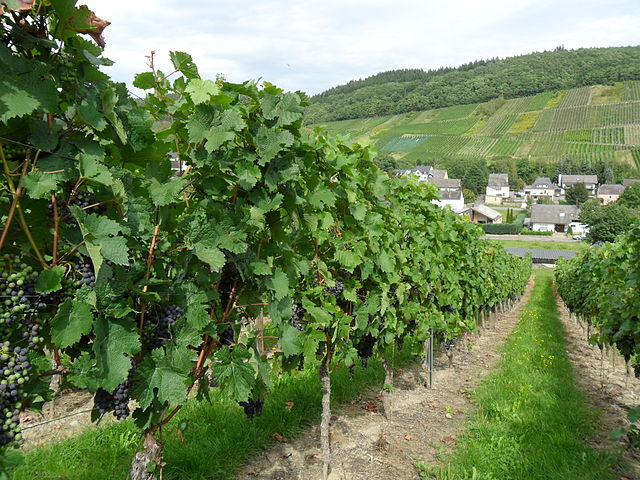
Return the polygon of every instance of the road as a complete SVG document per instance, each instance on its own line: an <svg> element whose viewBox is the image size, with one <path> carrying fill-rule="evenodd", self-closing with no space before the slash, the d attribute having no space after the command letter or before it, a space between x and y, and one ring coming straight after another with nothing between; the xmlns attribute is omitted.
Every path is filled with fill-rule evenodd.
<svg viewBox="0 0 640 480"><path fill-rule="evenodd" d="M578 242L578 241L566 236L565 234L555 234L551 236L525 235L495 235L489 234L484 237L494 240L505 240L528 241L536 241L559 242Z"/></svg>

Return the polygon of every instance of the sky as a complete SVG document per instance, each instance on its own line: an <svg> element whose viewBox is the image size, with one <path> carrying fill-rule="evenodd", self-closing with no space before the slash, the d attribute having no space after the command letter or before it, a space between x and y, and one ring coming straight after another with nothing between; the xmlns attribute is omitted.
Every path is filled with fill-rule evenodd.
<svg viewBox="0 0 640 480"><path fill-rule="evenodd" d="M80 0L79 4L85 3L101 18L112 23L104 32L106 43L105 55L116 63L105 70L116 80L131 84L135 74L148 70L146 57L154 50L156 66L166 73L172 72L168 51L183 51L192 55L203 78L214 78L220 74L233 83L258 78L270 82L286 90L301 90L313 95L335 86L384 71L403 68L429 69L457 65L480 59L512 56L553 49L561 44L568 48L640 45L640 0L339 0L208 0L189 0L182 2L171 0Z"/></svg>

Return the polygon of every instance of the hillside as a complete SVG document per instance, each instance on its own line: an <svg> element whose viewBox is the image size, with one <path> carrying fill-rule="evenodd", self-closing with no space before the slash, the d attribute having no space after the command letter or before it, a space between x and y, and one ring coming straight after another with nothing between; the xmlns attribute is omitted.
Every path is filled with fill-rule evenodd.
<svg viewBox="0 0 640 480"><path fill-rule="evenodd" d="M492 101L396 115L325 123L330 131L347 135L354 141L372 141L380 151L393 155L399 167L409 167L424 162L455 170L478 160L491 171L507 171L512 178L521 177L526 183L539 174L553 176L561 163L564 173L597 173L606 181L618 181L622 178L637 175L633 167L640 168L640 81L625 81L609 86L600 85L548 92L506 100L497 99Z"/></svg>
<svg viewBox="0 0 640 480"><path fill-rule="evenodd" d="M454 68L443 68L436 70L405 69L385 72L330 89L311 98L313 104L308 108L307 117L308 123L313 123L411 112L464 104L478 103L501 97L506 99L531 95L552 90L568 89L597 84L611 85L624 80L640 80L640 46L566 50L560 47L554 51L537 53L503 59L479 60Z"/></svg>

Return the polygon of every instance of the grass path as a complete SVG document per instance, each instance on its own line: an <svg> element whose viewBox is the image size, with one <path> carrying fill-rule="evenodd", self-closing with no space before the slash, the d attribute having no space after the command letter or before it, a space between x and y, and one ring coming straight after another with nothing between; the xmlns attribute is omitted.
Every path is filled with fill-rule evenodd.
<svg viewBox="0 0 640 480"><path fill-rule="evenodd" d="M529 303L523 312L520 322L503 347L503 359L492 373L474 393L479 408L468 430L459 440L455 451L448 464L442 467L421 466L422 477L443 480L543 480L607 480L616 478L610 469L620 460L614 454L593 449L584 441L598 433L595 412L586 407L582 393L577 389L574 371L566 352L565 332L559 317L553 293L551 271L537 271L536 283Z"/></svg>

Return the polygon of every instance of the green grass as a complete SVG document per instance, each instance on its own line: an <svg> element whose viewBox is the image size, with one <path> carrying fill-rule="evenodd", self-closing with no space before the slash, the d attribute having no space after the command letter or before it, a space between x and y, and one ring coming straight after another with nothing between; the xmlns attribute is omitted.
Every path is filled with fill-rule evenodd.
<svg viewBox="0 0 640 480"><path fill-rule="evenodd" d="M251 422L245 418L242 409L219 393L215 393L213 403L191 401L164 429L165 458L164 479L197 480L229 479L252 455L274 442L272 435L277 432L287 438L298 435L310 425L319 421L321 412L321 386L316 370L306 370L293 376L283 375L276 379L276 387L266 400L263 415ZM131 459L141 446L139 431L130 419L86 430L78 436L33 449L25 453L25 464L14 472L13 480L109 480L126 478ZM352 378L346 368L338 368L332 376L332 400L334 405L351 399L368 386L382 383L385 374L379 362L371 361L367 369L356 367ZM410 347L398 356L397 365L411 363ZM184 421L187 426L183 434L184 444L176 434L176 429ZM290 411L285 402L294 402Z"/></svg>
<svg viewBox="0 0 640 480"><path fill-rule="evenodd" d="M583 396L576 388L573 368L566 353L566 341L563 327L559 319L552 290L552 270L541 270L536 273L536 284L519 323L502 348L503 358L494 371L480 386L474 394L478 408L470 427L458 440L456 449L447 465L438 468L420 464L423 478L432 478L440 480L610 480L617 478L610 469L620 461L613 453L594 449L584 441L597 433L596 413L585 406Z"/></svg>
<svg viewBox="0 0 640 480"><path fill-rule="evenodd" d="M556 250L568 250L577 252L587 247L586 243L577 241L575 242L558 242L550 241L528 240L504 240L497 238L493 238L491 239L499 241L502 246L509 247Z"/></svg>

